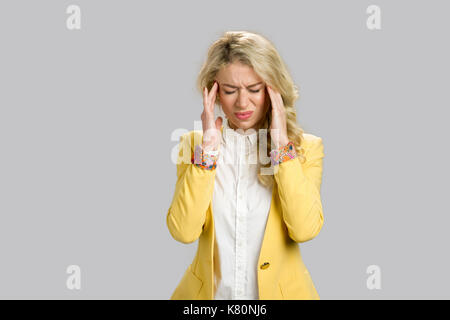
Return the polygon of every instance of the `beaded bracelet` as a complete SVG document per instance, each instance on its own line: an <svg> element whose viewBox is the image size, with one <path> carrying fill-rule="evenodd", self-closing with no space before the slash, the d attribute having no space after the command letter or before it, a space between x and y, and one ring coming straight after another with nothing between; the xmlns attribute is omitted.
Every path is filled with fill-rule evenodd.
<svg viewBox="0 0 450 320"><path fill-rule="evenodd" d="M292 159L296 157L297 156L294 144L291 140L287 145L280 147L277 149L273 149L270 153L271 162L273 166Z"/></svg>
<svg viewBox="0 0 450 320"><path fill-rule="evenodd" d="M201 145L196 145L195 148L194 153L191 158L191 163L199 167L204 169L211 170L215 169L217 165L218 151L211 151L207 152L202 149Z"/></svg>

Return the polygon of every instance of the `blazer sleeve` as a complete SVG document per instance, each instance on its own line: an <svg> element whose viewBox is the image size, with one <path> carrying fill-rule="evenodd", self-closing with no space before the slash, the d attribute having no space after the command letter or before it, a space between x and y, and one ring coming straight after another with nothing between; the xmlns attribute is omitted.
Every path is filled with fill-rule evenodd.
<svg viewBox="0 0 450 320"><path fill-rule="evenodd" d="M314 238L320 231L324 222L320 191L322 177L323 159L324 155L322 138L313 135L312 141L308 141L308 145L305 149L306 162L302 164L298 157L281 163L275 166L279 168L274 168L274 175L278 188L281 203L283 219L287 228L290 238L296 242L300 243L308 241Z"/></svg>
<svg viewBox="0 0 450 320"><path fill-rule="evenodd" d="M184 243L191 243L197 240L202 232L205 221L208 208L213 195L215 174L217 170L206 170L191 163L191 156L193 152L194 134L192 131L180 137L179 152L177 162L177 179L174 193L172 201L167 213L166 222L170 233L175 240Z"/></svg>

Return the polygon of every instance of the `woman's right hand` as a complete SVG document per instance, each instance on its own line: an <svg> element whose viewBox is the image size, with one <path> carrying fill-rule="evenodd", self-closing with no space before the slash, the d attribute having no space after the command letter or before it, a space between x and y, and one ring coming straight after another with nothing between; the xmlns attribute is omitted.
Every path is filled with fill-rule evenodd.
<svg viewBox="0 0 450 320"><path fill-rule="evenodd" d="M203 134L202 148L206 151L213 151L218 150L220 144L221 132L221 128L223 119L219 116L215 121L214 116L214 111L216 96L218 89L218 85L217 81L215 81L209 93L206 86L203 91L203 103L204 109L201 115Z"/></svg>

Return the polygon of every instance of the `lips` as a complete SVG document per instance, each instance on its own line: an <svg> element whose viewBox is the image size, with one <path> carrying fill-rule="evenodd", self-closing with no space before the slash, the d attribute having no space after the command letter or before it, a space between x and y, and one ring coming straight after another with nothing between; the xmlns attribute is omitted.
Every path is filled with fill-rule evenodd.
<svg viewBox="0 0 450 320"><path fill-rule="evenodd" d="M235 113L236 117L241 120L244 120L250 118L251 114L252 116L253 111L246 111L248 112L243 112Z"/></svg>
<svg viewBox="0 0 450 320"><path fill-rule="evenodd" d="M245 112L241 112L235 114L237 115L242 116L245 116L250 114L254 111L249 111Z"/></svg>

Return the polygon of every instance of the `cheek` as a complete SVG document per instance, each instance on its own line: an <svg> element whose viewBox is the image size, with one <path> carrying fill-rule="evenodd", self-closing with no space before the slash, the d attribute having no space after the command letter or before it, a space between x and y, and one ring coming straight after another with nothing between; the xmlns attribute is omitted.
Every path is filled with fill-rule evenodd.
<svg viewBox="0 0 450 320"><path fill-rule="evenodd" d="M233 96L235 95L232 95L220 94L220 101L224 109L225 108L232 108L235 103L235 99Z"/></svg>
<svg viewBox="0 0 450 320"><path fill-rule="evenodd" d="M258 106L259 107L263 107L267 101L265 101L269 98L267 97L266 97L265 93L262 94L257 96L257 99L256 97L255 102Z"/></svg>
<svg viewBox="0 0 450 320"><path fill-rule="evenodd" d="M234 104L234 100L228 96L226 95L220 95L220 101L219 101L223 111L227 116L233 113Z"/></svg>

